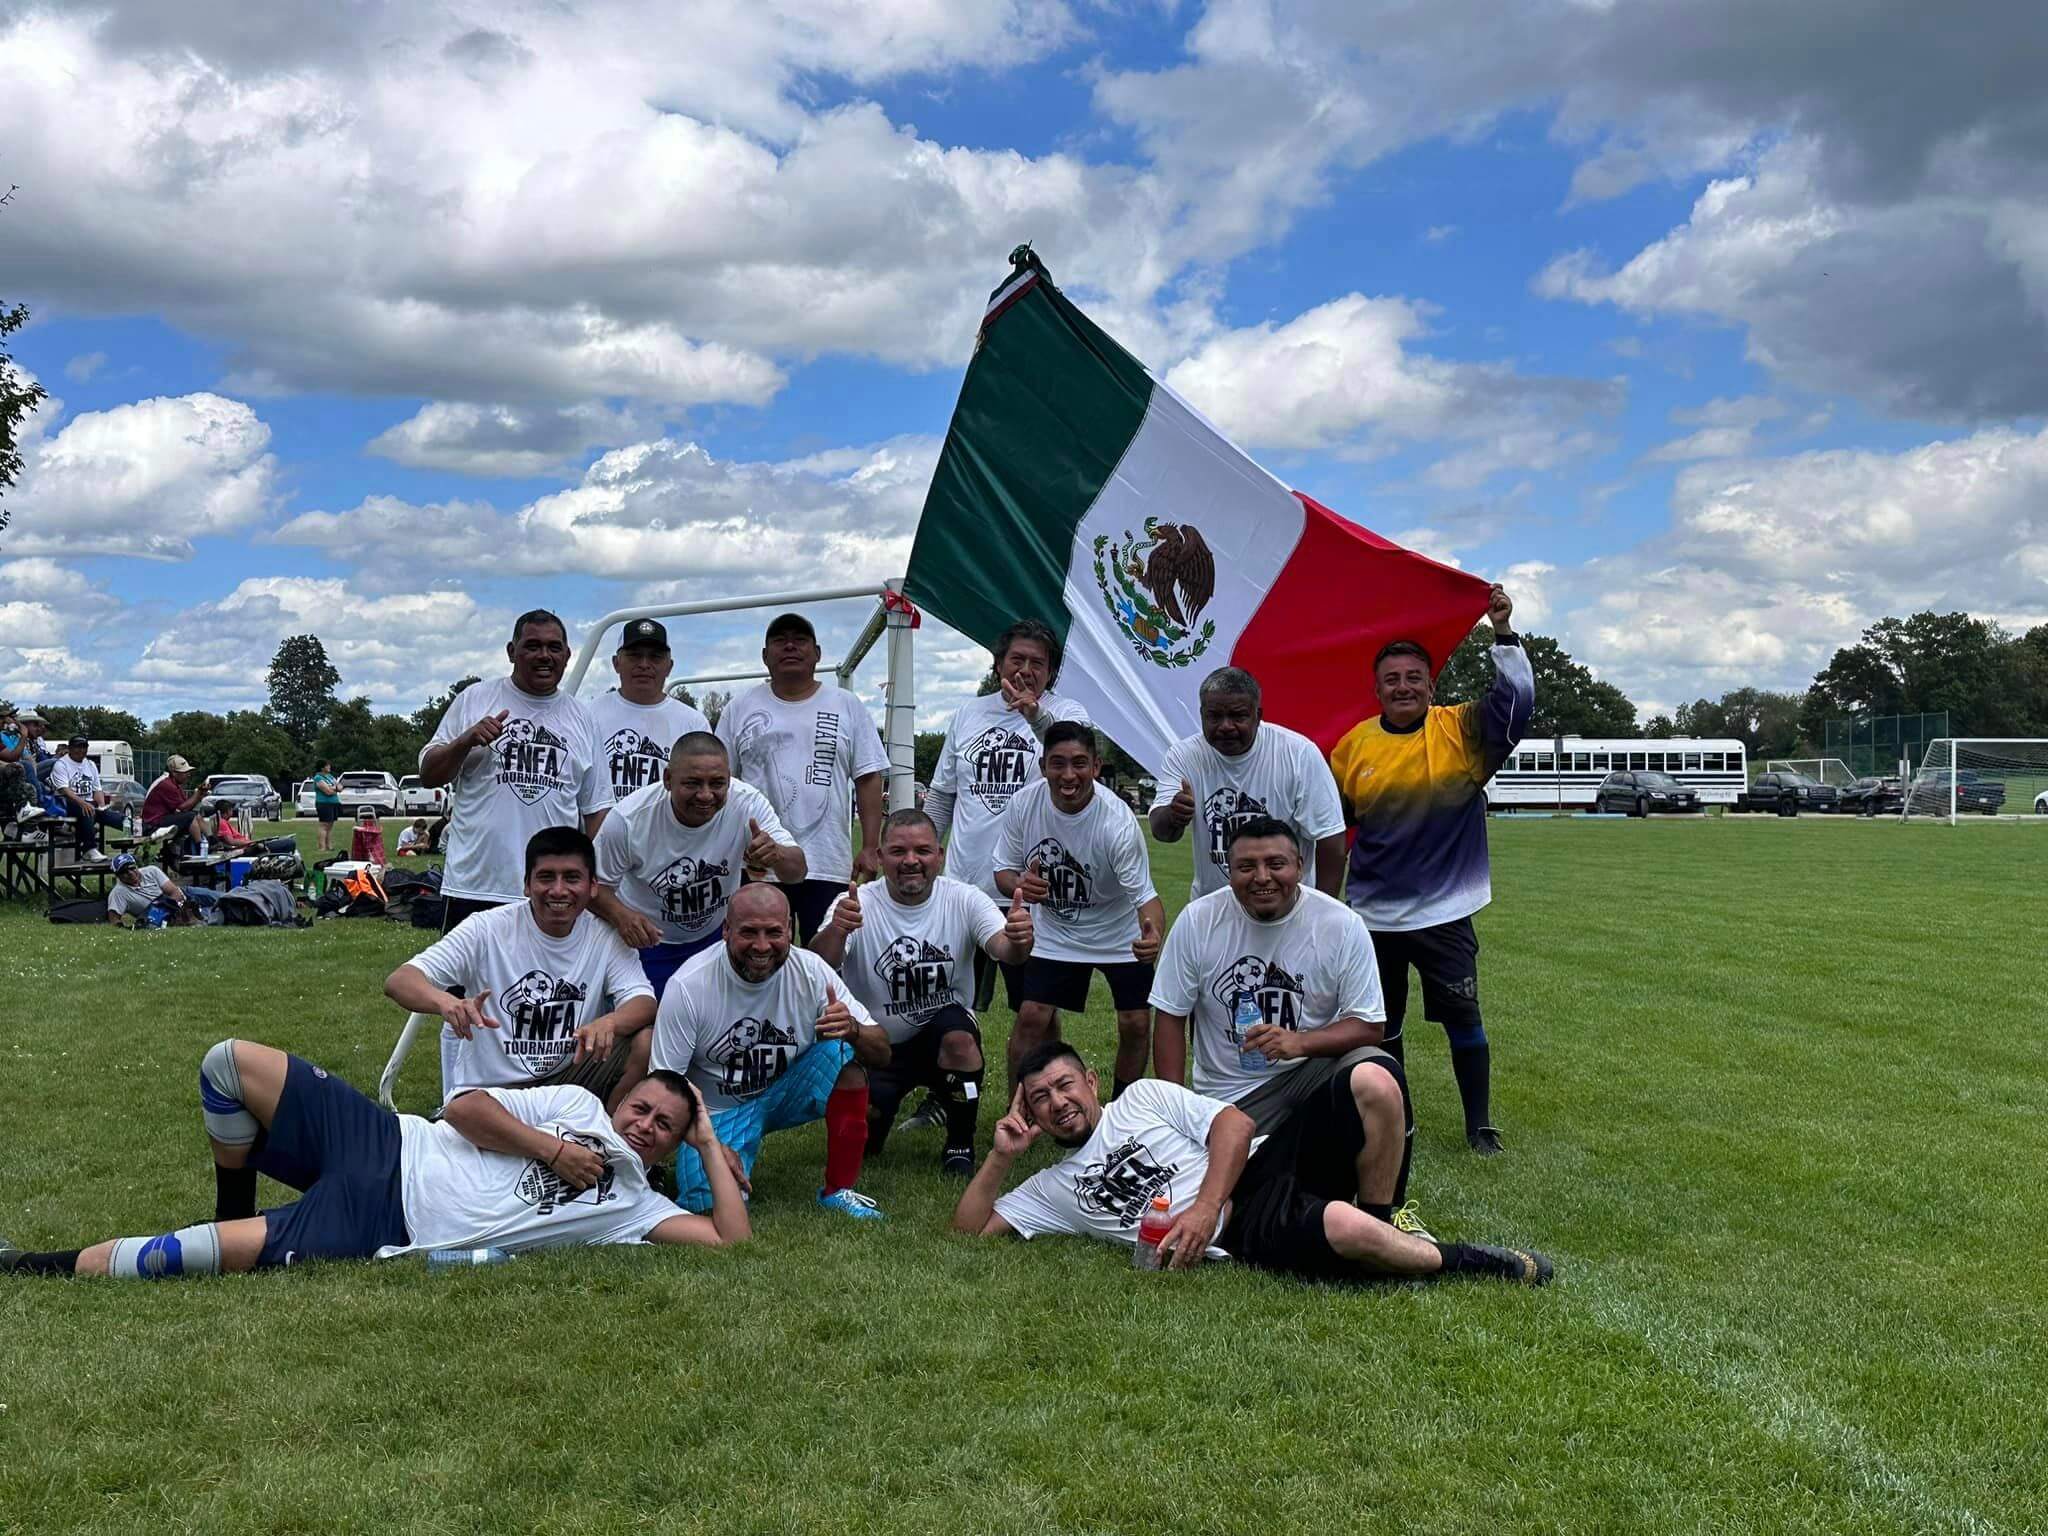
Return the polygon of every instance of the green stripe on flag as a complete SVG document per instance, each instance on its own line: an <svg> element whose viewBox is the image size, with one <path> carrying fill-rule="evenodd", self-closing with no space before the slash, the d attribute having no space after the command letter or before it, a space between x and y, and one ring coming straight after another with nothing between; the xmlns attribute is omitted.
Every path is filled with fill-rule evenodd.
<svg viewBox="0 0 2048 1536"><path fill-rule="evenodd" d="M1064 638L1069 624L1064 591L1076 528L1116 469L1145 415L1154 383L1141 364L1060 294L1032 253L1024 249L1012 257L1018 269L1003 287L1034 270L1039 280L983 324L921 517L906 577L906 595L943 622L985 645L1021 616L1042 619Z"/></svg>

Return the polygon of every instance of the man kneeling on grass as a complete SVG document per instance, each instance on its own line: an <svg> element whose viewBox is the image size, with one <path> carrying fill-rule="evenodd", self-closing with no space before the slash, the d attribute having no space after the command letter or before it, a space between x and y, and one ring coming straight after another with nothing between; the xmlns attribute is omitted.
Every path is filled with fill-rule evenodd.
<svg viewBox="0 0 2048 1536"><path fill-rule="evenodd" d="M954 1212L954 1229L985 1236L1067 1234L1133 1244L1140 1220L1156 1196L1167 1197L1172 1224L1161 1253L1172 1269L1188 1268L1209 1255L1315 1280L1486 1276L1539 1285L1551 1278L1552 1263L1534 1251L1437 1241L1404 1232L1353 1205L1365 1130L1350 1094L1341 1084L1306 1101L1253 1150L1254 1122L1244 1111L1157 1079L1139 1079L1104 1107L1095 1076L1069 1044L1056 1040L1039 1046L1021 1062L1012 1110L996 1125L993 1148ZM1043 1134L1072 1152L1005 1195L1001 1190L1013 1162Z"/></svg>
<svg viewBox="0 0 2048 1536"><path fill-rule="evenodd" d="M495 1246L516 1252L554 1246L632 1243L726 1245L751 1235L745 1204L700 1100L684 1079L658 1070L643 1078L610 1115L588 1090L571 1086L478 1090L456 1097L438 1122L387 1111L311 1062L253 1042L227 1040L206 1052L199 1075L203 1117L215 1160L216 1220L154 1235L117 1238L79 1251L25 1252L0 1239L0 1271L152 1279L276 1268L316 1259L390 1257L425 1250ZM684 1140L698 1152L713 1191L710 1216L684 1213L649 1187L646 1170L671 1155ZM259 1171L303 1192L293 1204L257 1215L254 1198Z"/></svg>

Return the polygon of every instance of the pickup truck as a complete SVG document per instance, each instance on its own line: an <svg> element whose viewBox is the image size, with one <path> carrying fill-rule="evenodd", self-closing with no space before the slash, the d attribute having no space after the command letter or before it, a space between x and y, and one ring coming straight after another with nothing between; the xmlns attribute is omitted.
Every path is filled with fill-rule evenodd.
<svg viewBox="0 0 2048 1536"><path fill-rule="evenodd" d="M407 816L437 816L446 814L448 807L448 789L444 786L426 787L417 775L407 775L399 780L399 812Z"/></svg>
<svg viewBox="0 0 2048 1536"><path fill-rule="evenodd" d="M1964 769L1955 772L1954 803L1957 813L1998 814L2006 801L2007 791L2004 782L1984 778L1976 771ZM1937 768L1923 770L1916 775L1912 787L1915 814L1935 813L1945 815L1950 805L1950 770Z"/></svg>
<svg viewBox="0 0 2048 1536"><path fill-rule="evenodd" d="M1840 793L1834 786L1823 784L1804 774L1789 770L1761 773L1746 789L1737 792L1731 811L1795 816L1802 812L1831 813L1839 809Z"/></svg>

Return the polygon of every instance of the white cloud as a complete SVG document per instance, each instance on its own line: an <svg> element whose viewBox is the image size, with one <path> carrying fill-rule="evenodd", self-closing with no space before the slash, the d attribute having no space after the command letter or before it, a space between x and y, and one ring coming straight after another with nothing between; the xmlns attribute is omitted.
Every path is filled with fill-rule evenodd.
<svg viewBox="0 0 2048 1536"><path fill-rule="evenodd" d="M274 505L275 460L266 452L270 431L246 404L207 392L172 398L158 397L74 417L53 435L43 434L26 451L24 473L8 499L14 513L9 550L16 554L120 554L166 559L190 558L193 538L233 532L259 521Z"/></svg>
<svg viewBox="0 0 2048 1536"><path fill-rule="evenodd" d="M75 382L84 383L94 377L104 366L108 356L100 350L72 357L65 365L65 376Z"/></svg>
<svg viewBox="0 0 2048 1536"><path fill-rule="evenodd" d="M385 430L369 443L366 451L409 467L491 476L534 476L560 473L590 448L629 441L643 432L631 411L613 411L598 403L553 409L456 402L429 402L412 417Z"/></svg>
<svg viewBox="0 0 2048 1536"><path fill-rule="evenodd" d="M1408 441L1439 440L1462 445L1424 477L1439 489L1470 490L1504 469L1546 469L1604 447L1602 438L1577 426L1585 417L1617 408L1624 392L1619 382L1521 375L1506 363L1451 363L1411 350L1426 333L1430 307L1406 299L1369 297L1354 293L1318 306L1282 324L1265 323L1216 334L1167 372L1166 380L1233 437L1250 446L1300 450L1332 449L1368 457Z"/></svg>
<svg viewBox="0 0 2048 1536"><path fill-rule="evenodd" d="M1644 456L1647 462L1680 462L1748 456L1755 448L1757 428L1787 414L1787 407L1768 397L1751 396L1732 399L1716 399L1699 408L1673 410L1671 420L1677 424L1698 426L1697 431L1664 444Z"/></svg>

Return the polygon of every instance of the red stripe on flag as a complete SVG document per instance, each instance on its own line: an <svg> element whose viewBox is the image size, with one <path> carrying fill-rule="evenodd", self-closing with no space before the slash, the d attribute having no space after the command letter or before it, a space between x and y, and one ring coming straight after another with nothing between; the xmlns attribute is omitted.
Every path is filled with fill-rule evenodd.
<svg viewBox="0 0 2048 1536"><path fill-rule="evenodd" d="M1232 663L1253 673L1261 684L1264 717L1309 736L1327 753L1350 728L1379 711L1370 676L1372 658L1380 647L1396 639L1415 639L1427 648L1438 669L1487 609L1488 582L1403 548L1343 518L1297 491L1307 513L1300 543L1233 648Z"/></svg>

